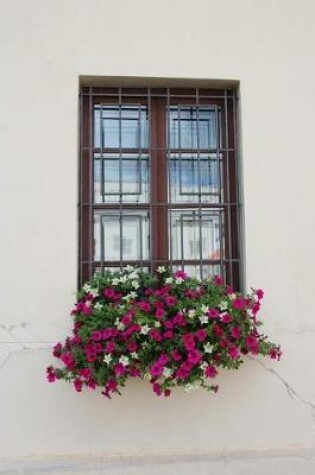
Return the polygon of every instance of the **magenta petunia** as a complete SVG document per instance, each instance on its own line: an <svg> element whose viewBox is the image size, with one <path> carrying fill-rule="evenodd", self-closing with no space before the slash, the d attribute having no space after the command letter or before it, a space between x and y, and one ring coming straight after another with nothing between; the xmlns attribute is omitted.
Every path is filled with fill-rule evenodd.
<svg viewBox="0 0 315 475"><path fill-rule="evenodd" d="M246 299L242 298L236 298L232 303L233 308L237 310L244 310L246 308L247 304Z"/></svg>
<svg viewBox="0 0 315 475"><path fill-rule="evenodd" d="M211 378L215 378L217 374L218 374L216 369L215 366L211 365L209 365L205 368L204 372L206 377Z"/></svg>

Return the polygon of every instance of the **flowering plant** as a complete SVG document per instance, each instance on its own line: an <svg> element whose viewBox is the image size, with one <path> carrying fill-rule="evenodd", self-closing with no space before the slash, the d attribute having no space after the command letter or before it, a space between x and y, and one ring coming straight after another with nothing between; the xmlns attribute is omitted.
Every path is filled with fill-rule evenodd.
<svg viewBox="0 0 315 475"><path fill-rule="evenodd" d="M218 386L214 382L220 368L237 369L242 362L242 356L247 354L269 356L274 359L280 359L281 354L280 347L270 342L259 330L261 323L257 317L263 295L262 289L254 290L245 297L224 285L223 280L219 277L202 282L180 270L173 274L169 268L159 267L155 275L128 266L122 271L97 274L83 286L73 310L74 322L73 335L67 338L64 344L58 343L53 350L53 355L61 360L65 367L59 368L51 366L47 368L47 380L53 382L57 379L63 379L73 383L76 391L81 392L84 386L94 389L98 386L103 388L102 394L110 398L113 393L118 393L129 377L140 377L149 380L155 394L169 396L173 387L183 387L186 391L199 387L217 392Z"/></svg>

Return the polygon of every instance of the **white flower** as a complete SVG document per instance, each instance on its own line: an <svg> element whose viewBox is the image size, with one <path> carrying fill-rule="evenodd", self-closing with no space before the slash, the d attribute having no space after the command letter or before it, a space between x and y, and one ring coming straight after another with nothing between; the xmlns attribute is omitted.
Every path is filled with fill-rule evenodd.
<svg viewBox="0 0 315 475"><path fill-rule="evenodd" d="M147 343L146 341L142 343L142 347L145 348L148 346L148 341Z"/></svg>
<svg viewBox="0 0 315 475"><path fill-rule="evenodd" d="M100 310L104 307L103 306L100 302L97 302L94 306L94 307L96 310Z"/></svg>
<svg viewBox="0 0 315 475"><path fill-rule="evenodd" d="M172 284L174 279L171 277L169 277L165 279L165 283L168 284Z"/></svg>
<svg viewBox="0 0 315 475"><path fill-rule="evenodd" d="M212 353L213 351L213 345L212 345L208 342L203 346L205 353Z"/></svg>
<svg viewBox="0 0 315 475"><path fill-rule="evenodd" d="M147 325L145 325L141 327L141 329L140 333L145 335L150 331L150 327Z"/></svg>
<svg viewBox="0 0 315 475"><path fill-rule="evenodd" d="M197 312L193 309L189 309L191 310L188 310L188 317L190 318L194 318L196 313Z"/></svg>
<svg viewBox="0 0 315 475"><path fill-rule="evenodd" d="M182 283L183 281L184 283L184 279L182 277L178 277L177 279L176 277L175 283L178 285Z"/></svg>
<svg viewBox="0 0 315 475"><path fill-rule="evenodd" d="M129 358L126 356L121 356L119 359L119 363L121 363L125 366L127 366L129 363Z"/></svg>
<svg viewBox="0 0 315 475"><path fill-rule="evenodd" d="M135 279L133 280L139 279L139 274L138 276L137 272L133 271L135 272L130 273L129 275L129 279L132 279L130 280Z"/></svg>
<svg viewBox="0 0 315 475"><path fill-rule="evenodd" d="M201 305L201 310L203 313L207 313L209 311L209 307L205 305Z"/></svg>
<svg viewBox="0 0 315 475"><path fill-rule="evenodd" d="M169 368L165 367L163 371L163 376L167 378L171 376L172 374L172 370Z"/></svg>
<svg viewBox="0 0 315 475"><path fill-rule="evenodd" d="M233 294L229 294L229 298L232 300L235 300L237 296L235 293L231 293Z"/></svg>
<svg viewBox="0 0 315 475"><path fill-rule="evenodd" d="M150 373L144 373L143 378L146 379L151 379L151 377Z"/></svg>
<svg viewBox="0 0 315 475"><path fill-rule="evenodd" d="M162 325L161 324L159 321L156 321L154 324L155 327L158 328Z"/></svg>
<svg viewBox="0 0 315 475"><path fill-rule="evenodd" d="M209 321L209 317L207 315L203 315L199 317L199 319L202 325L203 324L207 324Z"/></svg>
<svg viewBox="0 0 315 475"><path fill-rule="evenodd" d="M136 352L133 352L131 353L130 354L133 359L138 359L139 357L137 353Z"/></svg>
<svg viewBox="0 0 315 475"><path fill-rule="evenodd" d="M112 285L115 286L119 285L120 281L118 278L114 278L112 281Z"/></svg>
<svg viewBox="0 0 315 475"><path fill-rule="evenodd" d="M90 293L92 289L92 286L88 284L84 284L83 286L83 290L87 293Z"/></svg>
<svg viewBox="0 0 315 475"><path fill-rule="evenodd" d="M125 270L129 273L134 271L135 269L133 266L129 265L128 264L125 268Z"/></svg>
<svg viewBox="0 0 315 475"><path fill-rule="evenodd" d="M199 384L197 383L189 383L184 386L184 390L185 392L189 392L197 390L199 388Z"/></svg>
<svg viewBox="0 0 315 475"><path fill-rule="evenodd" d="M131 283L132 287L136 289L138 289L140 287L139 283L135 280L134 279Z"/></svg>
<svg viewBox="0 0 315 475"><path fill-rule="evenodd" d="M203 371L206 367L207 369L208 363L207 362L203 362L200 366L200 367Z"/></svg>
<svg viewBox="0 0 315 475"><path fill-rule="evenodd" d="M228 305L226 301L222 301L219 305L220 310L223 311L227 310L228 309Z"/></svg>
<svg viewBox="0 0 315 475"><path fill-rule="evenodd" d="M104 356L104 360L103 361L107 364L109 364L111 362L112 358L111 354L107 354Z"/></svg>
<svg viewBox="0 0 315 475"><path fill-rule="evenodd" d="M126 283L128 279L129 278L125 275L124 275L120 277L119 281L122 283Z"/></svg>
<svg viewBox="0 0 315 475"><path fill-rule="evenodd" d="M127 302L136 298L137 298L137 293L133 291L131 292L122 298L122 299L127 301Z"/></svg>
<svg viewBox="0 0 315 475"><path fill-rule="evenodd" d="M163 273L166 272L165 266L160 266L157 268L157 272L159 273Z"/></svg>
<svg viewBox="0 0 315 475"><path fill-rule="evenodd" d="M121 322L120 322L119 318L116 318L115 322L115 326L116 326L118 330L123 330L125 329L125 325Z"/></svg>

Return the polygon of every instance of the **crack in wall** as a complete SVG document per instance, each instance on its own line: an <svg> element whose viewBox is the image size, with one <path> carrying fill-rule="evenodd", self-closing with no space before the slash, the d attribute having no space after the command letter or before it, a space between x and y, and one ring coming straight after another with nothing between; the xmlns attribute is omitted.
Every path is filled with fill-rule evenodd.
<svg viewBox="0 0 315 475"><path fill-rule="evenodd" d="M289 396L292 400L297 400L297 401L305 406L307 406L310 412L310 415L313 421L314 424L315 422L315 403L304 398L300 396L294 388L286 381L284 377L279 374L276 370L267 366L261 361L253 358L254 357L249 357L249 360L250 359L259 365L266 371L274 375L282 384L285 388Z"/></svg>

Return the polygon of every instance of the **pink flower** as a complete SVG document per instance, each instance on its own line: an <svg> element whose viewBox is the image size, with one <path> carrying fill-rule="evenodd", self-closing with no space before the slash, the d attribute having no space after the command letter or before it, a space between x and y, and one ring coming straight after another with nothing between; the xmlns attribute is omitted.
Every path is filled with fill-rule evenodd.
<svg viewBox="0 0 315 475"><path fill-rule="evenodd" d="M96 387L96 381L94 379L90 379L87 384L90 389L94 390Z"/></svg>
<svg viewBox="0 0 315 475"><path fill-rule="evenodd" d="M112 341L108 341L106 345L106 349L107 353L112 353L114 352L116 347L116 343Z"/></svg>
<svg viewBox="0 0 315 475"><path fill-rule="evenodd" d="M231 331L231 335L234 339L238 340L239 339L241 335L241 331L240 327L234 327Z"/></svg>
<svg viewBox="0 0 315 475"><path fill-rule="evenodd" d="M198 341L203 342L207 337L207 331L204 329L199 329L195 334Z"/></svg>
<svg viewBox="0 0 315 475"><path fill-rule="evenodd" d="M253 305L251 310L253 315L255 316L259 311L260 309L260 304L259 302L255 302Z"/></svg>
<svg viewBox="0 0 315 475"><path fill-rule="evenodd" d="M151 310L151 306L149 302L145 301L142 301L138 303L138 305L139 309L140 309L145 312L149 313Z"/></svg>
<svg viewBox="0 0 315 475"><path fill-rule="evenodd" d="M214 277L214 283L219 286L220 286L224 285L224 281L222 277L217 275L217 276Z"/></svg>
<svg viewBox="0 0 315 475"><path fill-rule="evenodd" d="M169 389L165 389L164 392L164 397L169 397L171 394L171 390Z"/></svg>
<svg viewBox="0 0 315 475"><path fill-rule="evenodd" d="M66 352L61 355L61 359L67 368L68 369L73 369L75 362L73 356L71 352Z"/></svg>
<svg viewBox="0 0 315 475"><path fill-rule="evenodd" d="M158 330L154 329L150 330L149 334L152 339L158 342L161 342L163 339L161 335Z"/></svg>
<svg viewBox="0 0 315 475"><path fill-rule="evenodd" d="M174 325L173 321L171 320L166 320L164 324L167 329L173 329Z"/></svg>
<svg viewBox="0 0 315 475"><path fill-rule="evenodd" d="M195 365L199 363L202 358L202 357L201 353L197 350L193 349L194 350L189 351L188 356L188 361L193 364Z"/></svg>
<svg viewBox="0 0 315 475"><path fill-rule="evenodd" d="M132 321L132 315L129 313L125 315L121 318L121 323L125 325L126 326L130 325L130 324Z"/></svg>
<svg viewBox="0 0 315 475"><path fill-rule="evenodd" d="M176 305L177 303L177 299L173 296L167 296L166 298L165 296L165 301L168 306L171 307Z"/></svg>
<svg viewBox="0 0 315 475"><path fill-rule="evenodd" d="M116 375L116 376L120 376L124 375L126 371L126 367L121 363L117 363L114 367L114 371Z"/></svg>
<svg viewBox="0 0 315 475"><path fill-rule="evenodd" d="M183 341L184 347L189 351L196 347L195 346L194 336L192 333L188 333L183 336Z"/></svg>
<svg viewBox="0 0 315 475"><path fill-rule="evenodd" d="M48 382L52 383L55 382L56 379L56 375L52 367L50 367L52 366L48 367L46 371L46 375Z"/></svg>
<svg viewBox="0 0 315 475"><path fill-rule="evenodd" d="M103 294L107 299L111 299L115 296L115 292L114 289L110 288L106 288L103 293Z"/></svg>
<svg viewBox="0 0 315 475"><path fill-rule="evenodd" d="M177 270L175 274L175 277L178 278L187 279L188 275L187 273L182 270Z"/></svg>
<svg viewBox="0 0 315 475"><path fill-rule="evenodd" d="M259 341L258 341L256 336L254 335L250 335L246 337L245 342L247 349L253 353L254 354L258 354L259 350Z"/></svg>
<svg viewBox="0 0 315 475"><path fill-rule="evenodd" d="M235 346L231 346L228 351L231 358L232 359L238 359L240 355L240 353L237 347Z"/></svg>
<svg viewBox="0 0 315 475"><path fill-rule="evenodd" d="M89 379L91 375L92 371L90 368L83 368L85 369L81 369L79 373L81 377L85 379Z"/></svg>
<svg viewBox="0 0 315 475"><path fill-rule="evenodd" d="M57 343L53 348L53 356L57 357L58 359L61 355L62 349L62 345L61 343Z"/></svg>
<svg viewBox="0 0 315 475"><path fill-rule="evenodd" d="M77 377L74 381L74 385L77 392L82 392L82 381L78 378Z"/></svg>
<svg viewBox="0 0 315 475"><path fill-rule="evenodd" d="M164 352L163 355L162 353L158 359L158 363L162 365L164 365L168 363L169 361L169 357Z"/></svg>
<svg viewBox="0 0 315 475"><path fill-rule="evenodd" d="M222 328L217 324L214 324L213 327L213 331L215 335L217 338L221 338L222 337L224 333Z"/></svg>
<svg viewBox="0 0 315 475"><path fill-rule="evenodd" d="M135 352L137 350L138 346L136 342L133 341L128 344L128 348L129 352Z"/></svg>
<svg viewBox="0 0 315 475"><path fill-rule="evenodd" d="M165 315L165 310L161 307L157 307L155 315L157 319L160 319L164 317Z"/></svg>
<svg viewBox="0 0 315 475"><path fill-rule="evenodd" d="M217 371L215 367L212 365L208 365L205 369L204 374L205 372L206 377L211 378L215 378L216 374L217 376Z"/></svg>
<svg viewBox="0 0 315 475"><path fill-rule="evenodd" d="M140 372L138 368L132 367L129 368L129 373L131 377L138 377L140 376Z"/></svg>
<svg viewBox="0 0 315 475"><path fill-rule="evenodd" d="M163 337L166 339L172 339L174 335L174 332L172 330L168 330L163 333Z"/></svg>
<svg viewBox="0 0 315 475"><path fill-rule="evenodd" d="M176 325L183 327L185 327L187 324L187 322L182 313L177 313L173 319L173 324Z"/></svg>
<svg viewBox="0 0 315 475"><path fill-rule="evenodd" d="M174 361L178 361L177 362L181 360L182 358L182 357L178 350L176 349L171 351L171 355Z"/></svg>
<svg viewBox="0 0 315 475"><path fill-rule="evenodd" d="M236 298L233 302L232 304L233 308L237 310L241 310L245 309L247 304L246 299L242 298Z"/></svg>
<svg viewBox="0 0 315 475"><path fill-rule="evenodd" d="M100 331L93 331L92 334L92 339L95 341L100 341L102 338L102 332Z"/></svg>
<svg viewBox="0 0 315 475"><path fill-rule="evenodd" d="M226 324L227 324L231 322L232 320L232 316L229 314L224 314L223 316L222 314L221 321Z"/></svg>
<svg viewBox="0 0 315 475"><path fill-rule="evenodd" d="M219 318L220 313L219 312L217 309L211 308L210 308L208 312L208 316L212 319L216 319Z"/></svg>
<svg viewBox="0 0 315 475"><path fill-rule="evenodd" d="M281 352L280 348L271 348L269 352L269 357L270 355L271 359L278 359L276 360L280 361L282 354L282 350Z"/></svg>
<svg viewBox="0 0 315 475"><path fill-rule="evenodd" d="M153 382L152 388L153 386L153 391L156 395L160 396L162 394L162 390L160 385L156 382L154 384Z"/></svg>
<svg viewBox="0 0 315 475"><path fill-rule="evenodd" d="M86 316L88 316L92 314L92 307L89 305L84 305L82 309L82 313Z"/></svg>
<svg viewBox="0 0 315 475"><path fill-rule="evenodd" d="M110 392L115 392L117 391L118 383L113 379L109 379L105 387L105 391L102 392L102 394L108 398L110 398Z"/></svg>
<svg viewBox="0 0 315 475"><path fill-rule="evenodd" d="M262 300L264 296L264 291L262 289L258 289L257 288L256 293L258 300Z"/></svg>
<svg viewBox="0 0 315 475"><path fill-rule="evenodd" d="M163 366L158 362L156 362L151 366L150 371L151 376L156 377L158 377L162 375L163 371Z"/></svg>

